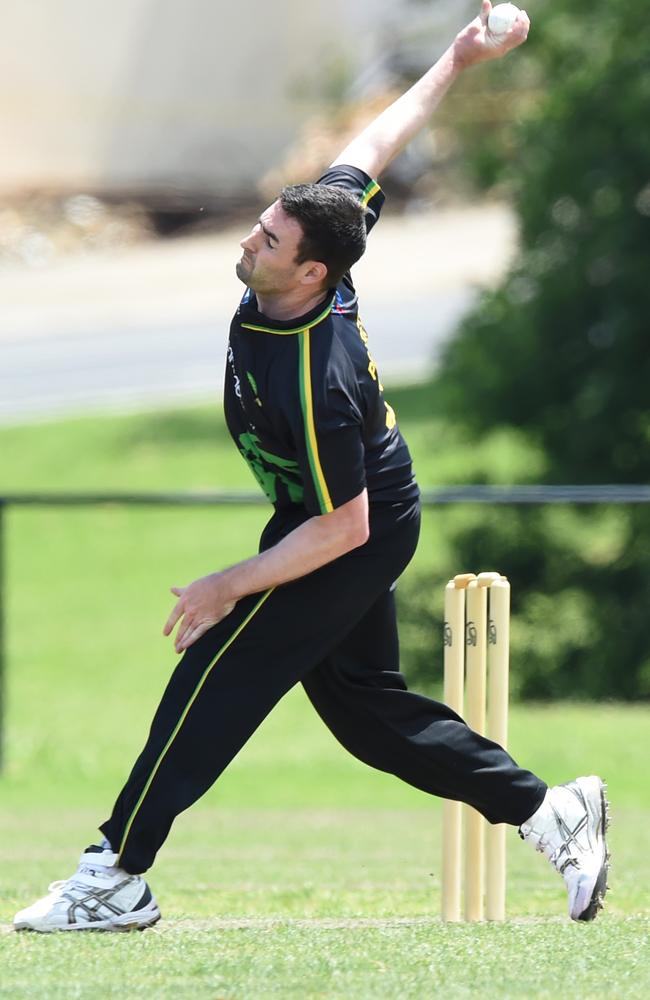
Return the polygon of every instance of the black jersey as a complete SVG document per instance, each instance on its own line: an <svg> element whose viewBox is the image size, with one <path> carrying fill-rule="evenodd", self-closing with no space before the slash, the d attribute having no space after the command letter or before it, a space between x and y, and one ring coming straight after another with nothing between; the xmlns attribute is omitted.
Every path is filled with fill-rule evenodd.
<svg viewBox="0 0 650 1000"><path fill-rule="evenodd" d="M226 370L224 402L227 425L236 444L262 488L279 512L301 509L312 515L327 513L358 496L367 486L370 503L409 500L418 496L408 449L397 427L394 411L384 398L377 367L369 351L367 334L359 317L357 297L349 274L310 314L285 322L268 319L258 311L254 293L248 288L231 325ZM378 184L354 167L340 166L327 171L318 183L340 185L358 194L366 209L366 223L369 231L378 219L385 197Z"/></svg>

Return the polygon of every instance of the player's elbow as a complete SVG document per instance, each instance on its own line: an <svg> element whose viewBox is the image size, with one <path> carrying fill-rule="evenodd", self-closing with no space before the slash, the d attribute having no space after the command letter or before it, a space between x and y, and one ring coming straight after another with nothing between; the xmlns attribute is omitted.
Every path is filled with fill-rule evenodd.
<svg viewBox="0 0 650 1000"><path fill-rule="evenodd" d="M369 527L367 522L364 524L360 523L350 527L346 535L347 549L350 550L360 547L368 541L369 535Z"/></svg>
<svg viewBox="0 0 650 1000"><path fill-rule="evenodd" d="M341 520L341 534L347 551L365 545L369 537L369 517L367 493L364 489L363 493L339 509L338 513Z"/></svg>

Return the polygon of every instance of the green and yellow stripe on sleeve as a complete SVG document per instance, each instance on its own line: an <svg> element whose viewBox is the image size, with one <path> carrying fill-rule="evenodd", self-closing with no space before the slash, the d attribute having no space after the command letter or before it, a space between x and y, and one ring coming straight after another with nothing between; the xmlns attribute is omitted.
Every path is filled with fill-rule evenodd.
<svg viewBox="0 0 650 1000"><path fill-rule="evenodd" d="M298 336L299 348L299 372L300 398L305 430L306 446L307 454L315 491L321 513L325 514L333 511L333 505L320 460L314 416L311 370L311 328L301 331Z"/></svg>
<svg viewBox="0 0 650 1000"><path fill-rule="evenodd" d="M373 179L366 187L362 193L361 198L362 207L367 208L371 200L379 193L381 193L381 186Z"/></svg>

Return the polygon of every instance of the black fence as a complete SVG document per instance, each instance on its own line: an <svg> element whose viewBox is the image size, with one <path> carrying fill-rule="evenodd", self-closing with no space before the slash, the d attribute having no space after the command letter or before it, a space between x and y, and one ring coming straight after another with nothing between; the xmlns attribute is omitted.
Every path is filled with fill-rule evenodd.
<svg viewBox="0 0 650 1000"><path fill-rule="evenodd" d="M126 506L174 507L267 505L268 501L260 493L236 492L168 493L17 493L0 496L0 772L4 761L4 723L6 658L6 571L5 552L6 512L13 507L32 507L63 508L113 505ZM601 504L650 504L650 486L636 485L545 486L539 485L509 486L467 485L444 487L422 491L422 505L429 507L461 503L494 505Z"/></svg>

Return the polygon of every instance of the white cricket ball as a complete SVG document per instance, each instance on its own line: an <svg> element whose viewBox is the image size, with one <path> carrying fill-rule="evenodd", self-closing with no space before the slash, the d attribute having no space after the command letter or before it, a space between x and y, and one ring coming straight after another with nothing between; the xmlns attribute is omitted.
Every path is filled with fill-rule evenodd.
<svg viewBox="0 0 650 1000"><path fill-rule="evenodd" d="M511 3L502 3L492 8L488 18L488 32L496 42L500 42L515 22L520 11L518 7Z"/></svg>

